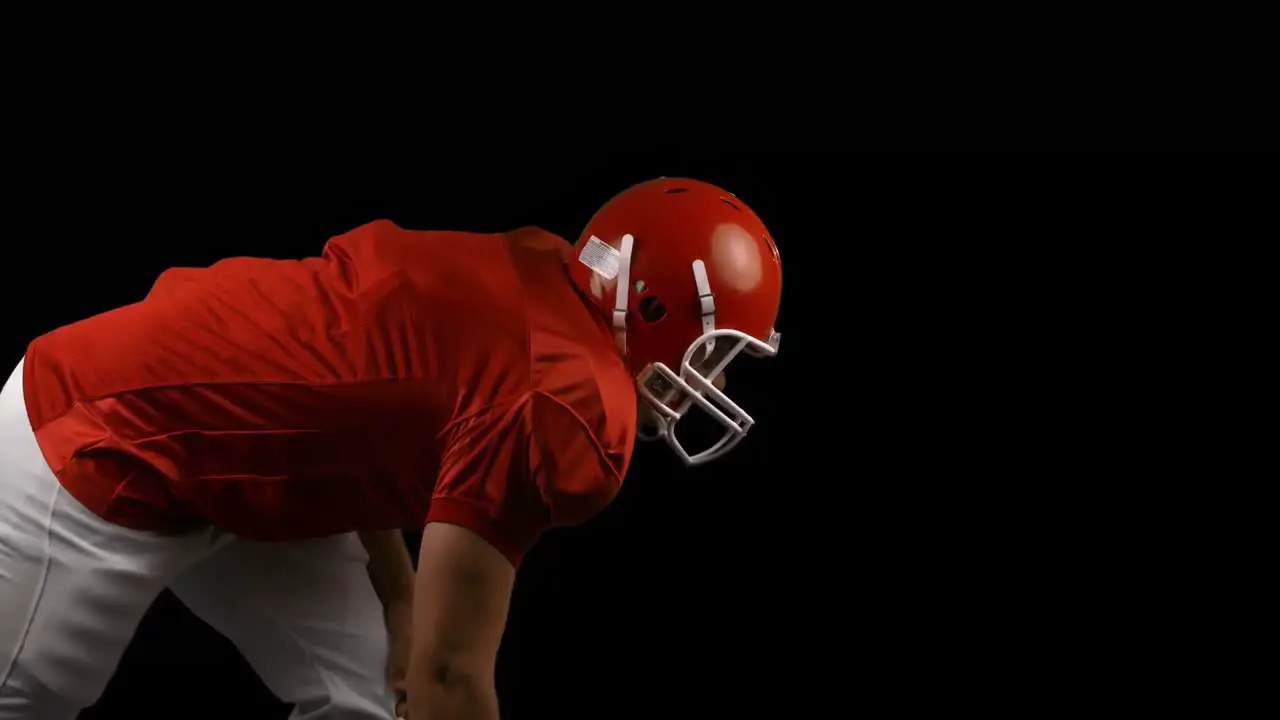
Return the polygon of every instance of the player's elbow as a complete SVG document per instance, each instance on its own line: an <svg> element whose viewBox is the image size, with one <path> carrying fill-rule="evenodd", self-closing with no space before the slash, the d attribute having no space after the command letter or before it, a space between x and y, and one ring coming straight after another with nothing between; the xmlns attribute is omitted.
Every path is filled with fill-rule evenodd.
<svg viewBox="0 0 1280 720"><path fill-rule="evenodd" d="M460 648L453 651L446 651L439 647L420 647L410 657L410 671L419 682L440 688L451 689L466 689L475 686L493 683L495 658L476 652L469 652Z"/></svg>
<svg viewBox="0 0 1280 720"><path fill-rule="evenodd" d="M478 663L458 659L454 660L428 660L421 664L420 668L424 680L434 685L446 688L466 688L487 682L492 678L492 673Z"/></svg>
<svg viewBox="0 0 1280 720"><path fill-rule="evenodd" d="M496 660L515 574L514 568L501 553L468 529L441 523L431 523L426 526L420 551L414 599L413 638L407 692L413 718L471 718L496 716L496 695L493 682ZM414 711L415 703L432 706L432 710Z"/></svg>
<svg viewBox="0 0 1280 720"><path fill-rule="evenodd" d="M411 717L434 717L465 718L469 720L496 720L498 708L495 685L492 670L464 660L435 659L418 659L411 665L407 689Z"/></svg>

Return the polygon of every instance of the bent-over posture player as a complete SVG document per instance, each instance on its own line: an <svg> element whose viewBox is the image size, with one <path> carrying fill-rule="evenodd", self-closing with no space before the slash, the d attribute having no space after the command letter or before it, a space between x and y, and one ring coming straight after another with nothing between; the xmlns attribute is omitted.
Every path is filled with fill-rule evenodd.
<svg viewBox="0 0 1280 720"><path fill-rule="evenodd" d="M690 180L660 179L627 189L597 212L575 246L534 227L498 235L409 231L379 220L330 240L321 257L298 261L234 258L203 269L167 270L143 301L58 329L34 341L0 393L0 720L72 718L101 694L146 609L165 587L237 646L272 690L307 719L492 719L498 717L493 672L517 565L542 531L584 521L612 500L624 477L638 430L646 426L691 465L716 458L741 439L753 421L721 391L724 367L738 354L773 355L781 284L780 257L763 224L743 202L716 187ZM690 453L673 433L678 420L696 405L721 424L724 436L703 452ZM399 530L425 527L416 578Z"/></svg>

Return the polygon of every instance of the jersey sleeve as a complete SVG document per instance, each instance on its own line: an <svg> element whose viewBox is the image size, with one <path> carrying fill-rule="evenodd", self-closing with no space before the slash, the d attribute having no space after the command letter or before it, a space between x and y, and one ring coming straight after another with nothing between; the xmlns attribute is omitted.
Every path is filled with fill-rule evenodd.
<svg viewBox="0 0 1280 720"><path fill-rule="evenodd" d="M587 426L568 408L541 393L533 393L512 405L468 420L452 432L426 522L442 522L467 528L488 542L517 566L541 533L551 526L577 524L591 517L611 501L620 487L621 473L599 447Z"/></svg>
<svg viewBox="0 0 1280 720"><path fill-rule="evenodd" d="M549 523L549 518L530 473L528 461L529 429L527 399L456 422L450 431L426 521L458 525L476 533L516 565Z"/></svg>
<svg viewBox="0 0 1280 720"><path fill-rule="evenodd" d="M552 525L563 526L579 524L591 518L611 502L619 491L625 470L625 454L606 451L599 442L589 423L571 408L548 395L536 392L531 398L531 414L534 430L530 451L530 465Z"/></svg>

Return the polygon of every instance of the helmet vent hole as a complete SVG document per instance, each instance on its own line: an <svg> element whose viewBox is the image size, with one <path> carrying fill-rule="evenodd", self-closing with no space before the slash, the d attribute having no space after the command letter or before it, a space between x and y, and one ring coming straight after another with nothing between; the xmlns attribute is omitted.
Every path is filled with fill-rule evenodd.
<svg viewBox="0 0 1280 720"><path fill-rule="evenodd" d="M664 191L664 194L679 194L688 192L687 188L671 188Z"/></svg>
<svg viewBox="0 0 1280 720"><path fill-rule="evenodd" d="M655 323L664 318L667 313L667 309L658 297L650 295L642 298L639 302L638 308L641 319L648 323Z"/></svg>
<svg viewBox="0 0 1280 720"><path fill-rule="evenodd" d="M735 209L740 211L740 207L736 204L726 198L721 197L720 200L731 207Z"/></svg>

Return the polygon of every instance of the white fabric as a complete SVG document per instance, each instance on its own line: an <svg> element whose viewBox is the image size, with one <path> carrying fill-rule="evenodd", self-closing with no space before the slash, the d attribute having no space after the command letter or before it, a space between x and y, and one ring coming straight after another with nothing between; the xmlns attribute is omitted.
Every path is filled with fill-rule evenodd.
<svg viewBox="0 0 1280 720"><path fill-rule="evenodd" d="M355 534L301 542L256 544L211 529L176 537L127 530L102 520L67 495L43 459L28 420L22 394L21 363L0 392L0 720L69 720L102 693L145 611L166 585L193 611L234 643L275 694L297 706L294 717L310 720L391 720L394 702L384 676L387 645L381 607L366 573L367 556Z"/></svg>

